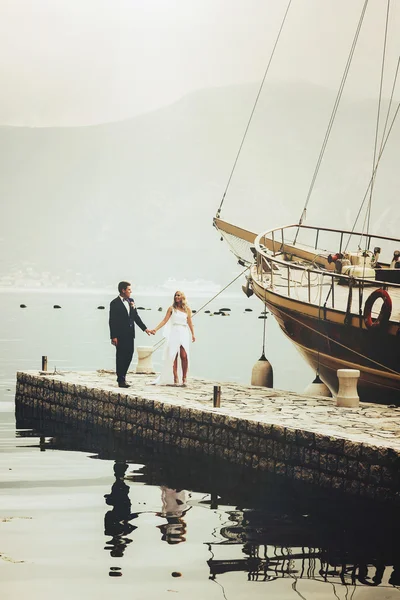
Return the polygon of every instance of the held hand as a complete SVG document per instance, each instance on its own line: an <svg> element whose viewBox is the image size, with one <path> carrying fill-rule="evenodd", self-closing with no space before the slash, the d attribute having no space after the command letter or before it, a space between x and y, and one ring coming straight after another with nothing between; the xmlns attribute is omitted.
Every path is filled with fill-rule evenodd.
<svg viewBox="0 0 400 600"><path fill-rule="evenodd" d="M154 335L154 330L146 329L145 332L146 334L150 336L150 335Z"/></svg>
<svg viewBox="0 0 400 600"><path fill-rule="evenodd" d="M112 338L111 340L111 344L117 347L118 343L118 339L116 338Z"/></svg>

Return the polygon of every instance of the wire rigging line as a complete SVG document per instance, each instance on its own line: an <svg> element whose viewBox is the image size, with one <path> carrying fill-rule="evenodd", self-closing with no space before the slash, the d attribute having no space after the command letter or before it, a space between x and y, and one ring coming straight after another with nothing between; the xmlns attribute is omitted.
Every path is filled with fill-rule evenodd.
<svg viewBox="0 0 400 600"><path fill-rule="evenodd" d="M209 300L203 305L198 310L195 314L194 316L195 316L200 312L217 297L229 287L247 271L251 266L252 265L249 265L238 275L229 283Z"/></svg>
<svg viewBox="0 0 400 600"><path fill-rule="evenodd" d="M376 163L373 175L376 173L377 169L388 139L392 129L400 107L400 102L397 106L386 137L385 136L393 100L394 93L397 81L398 74L400 65L400 55L398 60L394 79L385 123L377 162ZM364 206L372 181L372 176L368 183L367 189L365 193L358 212L355 219L351 232L352 234L356 227L359 218ZM347 246L349 242L348 240Z"/></svg>
<svg viewBox="0 0 400 600"><path fill-rule="evenodd" d="M396 109L393 117L386 137L382 142L381 148L376 165L374 171L375 172L377 171L380 161L386 146L388 140L392 130L400 108L400 102L399 102ZM346 245L345 250L347 250L350 240L355 228L361 213L371 185L372 181L372 176L369 182L362 202L358 212L351 231ZM396 78L400 63L400 56L397 67Z"/></svg>
<svg viewBox="0 0 400 600"><path fill-rule="evenodd" d="M386 51L388 26L390 7L390 0L387 0L387 7L385 29L383 49L379 94L377 118L375 134L374 149L370 190L370 194L366 217L366 234L368 235L370 226L370 222L373 190L376 175L376 171L375 167L377 151L380 119L383 85Z"/></svg>
<svg viewBox="0 0 400 600"><path fill-rule="evenodd" d="M264 300L263 323L263 337L262 354L261 359L265 359L265 353L266 333L266 322L267 318L266 301L267 290L265 286L264 291Z"/></svg>
<svg viewBox="0 0 400 600"><path fill-rule="evenodd" d="M218 219L220 216L221 210L234 172L251 123L254 114L264 85L265 80L267 75L275 53L288 13L292 0L289 0L284 16L279 29L278 34L276 39L259 89L243 136L230 174L228 180L225 190L223 194L221 202L217 211L216 216Z"/></svg>
<svg viewBox="0 0 400 600"><path fill-rule="evenodd" d="M266 325L267 317L265 307L266 306L264 303L264 312L265 310L263 317L264 317L263 322L264 320L263 327L263 339L262 356L266 357L265 356L265 350L266 332Z"/></svg>
<svg viewBox="0 0 400 600"><path fill-rule="evenodd" d="M367 246L368 235L370 228L370 222L372 203L372 195L377 171L375 170L378 143L378 139L381 111L382 95L384 75L385 61L387 42L388 23L389 19L390 5L390 0L387 0L387 7L384 38L382 56L382 60L380 80L378 101L377 118L376 122L374 146L370 192L365 218L362 230L366 236L365 241ZM363 262L363 277L366 269L366 261ZM362 299L364 288L364 284L363 284L360 291ZM360 247L361 245L361 239L360 241Z"/></svg>
<svg viewBox="0 0 400 600"><path fill-rule="evenodd" d="M374 365L382 368L385 372L394 374L399 376L399 372L373 359L334 339L328 335L311 326L304 323L292 315L281 308L280 307L280 312L284 315L291 318L295 321L316 334L334 344L341 347L358 356L365 359Z"/></svg>
<svg viewBox="0 0 400 600"><path fill-rule="evenodd" d="M390 113L393 101L393 98L399 69L400 63L400 56L399 56L398 60L394 79L388 108L385 122L381 140L380 151L381 151L385 136L389 118Z"/></svg>
<svg viewBox="0 0 400 600"><path fill-rule="evenodd" d="M312 179L306 199L305 205L299 220L299 225L301 225L306 215L307 208L315 183L323 158L333 125L337 112L344 88L350 68L361 28L369 0L365 0L354 37L352 43L350 51L336 98L334 104L331 115L320 152ZM294 242L296 243L299 230L298 227Z"/></svg>

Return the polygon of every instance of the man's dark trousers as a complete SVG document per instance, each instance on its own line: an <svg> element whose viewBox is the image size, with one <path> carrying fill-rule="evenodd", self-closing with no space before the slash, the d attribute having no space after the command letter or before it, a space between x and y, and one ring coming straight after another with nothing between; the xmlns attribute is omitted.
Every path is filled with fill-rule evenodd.
<svg viewBox="0 0 400 600"><path fill-rule="evenodd" d="M125 382L126 374L128 370L132 360L134 351L134 336L123 338L119 338L116 350L116 368L117 380L119 384Z"/></svg>
<svg viewBox="0 0 400 600"><path fill-rule="evenodd" d="M137 312L136 308L133 308L134 303L132 298L128 314L126 306L119 296L110 303L109 325L110 327L110 335L111 339L117 338L116 357L116 370L118 383L124 383L127 371L128 371L133 355L134 349L135 327L135 323L144 331L148 328L142 321Z"/></svg>

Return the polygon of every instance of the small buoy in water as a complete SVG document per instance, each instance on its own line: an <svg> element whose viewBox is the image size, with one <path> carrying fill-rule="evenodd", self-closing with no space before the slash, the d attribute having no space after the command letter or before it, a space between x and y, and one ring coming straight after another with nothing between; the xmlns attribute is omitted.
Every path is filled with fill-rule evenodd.
<svg viewBox="0 0 400 600"><path fill-rule="evenodd" d="M204 310L205 314L209 314L210 312L210 310L206 310L205 312Z"/></svg>
<svg viewBox="0 0 400 600"><path fill-rule="evenodd" d="M56 309L60 309L61 307L62 306L55 304L57 305L53 305L53 308Z"/></svg>
<svg viewBox="0 0 400 600"><path fill-rule="evenodd" d="M171 573L172 577L181 577L182 575L182 573L178 572L173 572Z"/></svg>
<svg viewBox="0 0 400 600"><path fill-rule="evenodd" d="M255 364L252 370L251 381L251 385L273 388L273 370L271 365L263 353L259 360Z"/></svg>
<svg viewBox="0 0 400 600"><path fill-rule="evenodd" d="M160 308L159 306L158 311L162 311L163 310L161 306Z"/></svg>
<svg viewBox="0 0 400 600"><path fill-rule="evenodd" d="M220 311L216 311L212 314L216 315L220 315L221 314Z"/></svg>
<svg viewBox="0 0 400 600"><path fill-rule="evenodd" d="M26 305L24 304L20 304L20 308L26 308Z"/></svg>
<svg viewBox="0 0 400 600"><path fill-rule="evenodd" d="M105 309L105 307L101 305L97 307L99 310Z"/></svg>
<svg viewBox="0 0 400 600"><path fill-rule="evenodd" d="M138 309L136 310L147 310L143 307L141 306L136 308Z"/></svg>
<svg viewBox="0 0 400 600"><path fill-rule="evenodd" d="M267 319L267 315L266 314L262 314L257 318L262 319Z"/></svg>
<svg viewBox="0 0 400 600"><path fill-rule="evenodd" d="M327 397L331 397L332 395L329 389L317 374L312 383L307 386L303 393L308 396Z"/></svg>
<svg viewBox="0 0 400 600"><path fill-rule="evenodd" d="M226 312L227 311L231 311L231 309L229 308L222 308L220 309L221 313L222 311Z"/></svg>
<svg viewBox="0 0 400 600"><path fill-rule="evenodd" d="M192 314L195 314L197 311L196 310L192 310Z"/></svg>
<svg viewBox="0 0 400 600"><path fill-rule="evenodd" d="M252 312L253 309L249 308L247 308L246 307L245 312Z"/></svg>

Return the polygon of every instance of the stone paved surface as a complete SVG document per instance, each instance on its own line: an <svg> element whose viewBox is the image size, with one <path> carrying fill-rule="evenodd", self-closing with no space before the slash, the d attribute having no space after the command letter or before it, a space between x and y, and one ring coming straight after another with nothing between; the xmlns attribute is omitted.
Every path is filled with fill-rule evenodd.
<svg viewBox="0 0 400 600"><path fill-rule="evenodd" d="M334 399L306 397L286 391L241 385L230 382L223 383L191 378L186 388L170 386L153 386L148 384L155 378L151 375L138 375L131 373L127 376L132 387L121 391L116 385L114 373L109 371L95 372L66 372L61 375L48 375L49 379L61 379L69 383L114 392L122 392L128 396L160 401L188 408L198 408L248 420L302 430L384 448L390 448L400 453L400 408L391 408L381 405L363 403L356 409L336 407ZM212 408L213 385L221 385L221 408ZM29 371L30 374L39 375L39 371Z"/></svg>

